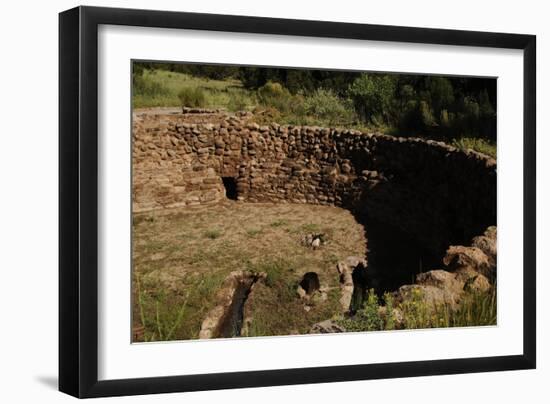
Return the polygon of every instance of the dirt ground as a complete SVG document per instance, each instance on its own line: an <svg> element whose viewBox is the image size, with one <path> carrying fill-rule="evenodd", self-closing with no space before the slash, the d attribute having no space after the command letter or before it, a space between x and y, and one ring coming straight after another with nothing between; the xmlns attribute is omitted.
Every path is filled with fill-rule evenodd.
<svg viewBox="0 0 550 404"><path fill-rule="evenodd" d="M253 321L248 328L248 336L297 334L306 332L313 323L338 315L339 282L335 263L351 255L365 256L366 241L363 227L357 223L349 211L329 206L286 204L257 204L227 201L220 204L189 209L135 214L133 220L133 326L141 332L134 336L135 341L172 340L197 338L202 321L210 309L216 305L214 297L224 279L231 271L244 270L267 273L267 279L255 288L250 300ZM299 283L306 272L316 272L319 276L321 287L325 292L321 299L313 299L305 305L296 292ZM302 237L311 233L323 234L326 241L318 250L302 243Z"/></svg>

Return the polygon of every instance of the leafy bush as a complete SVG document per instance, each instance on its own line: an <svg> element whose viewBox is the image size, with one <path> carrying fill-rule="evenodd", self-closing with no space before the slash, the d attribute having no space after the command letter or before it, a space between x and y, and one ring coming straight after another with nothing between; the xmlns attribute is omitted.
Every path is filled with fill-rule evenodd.
<svg viewBox="0 0 550 404"><path fill-rule="evenodd" d="M378 298L373 289L370 289L366 300L362 309L358 310L354 316L350 318L342 319L338 322L348 331L374 331L384 329L384 323L379 311Z"/></svg>
<svg viewBox="0 0 550 404"><path fill-rule="evenodd" d="M369 291L368 297L364 305L354 316L346 318L341 317L336 320L349 332L360 331L393 330L399 328L410 329L427 328L495 325L497 313L496 304L496 287L492 286L490 290L484 292L476 291L468 291L463 294L460 304L455 308L447 304L441 304L434 307L425 300L422 292L419 288L413 289L410 297L395 307L394 300L391 293L385 293L383 300L385 307L379 306L378 299L373 290ZM395 318L394 308L401 312L399 321Z"/></svg>
<svg viewBox="0 0 550 404"><path fill-rule="evenodd" d="M394 301L393 297L391 293L386 292L384 295L384 300L386 307L386 314L384 319L385 323L385 329L387 330L391 330L395 329L396 324L395 323L395 319L393 309L394 311Z"/></svg>
<svg viewBox="0 0 550 404"><path fill-rule="evenodd" d="M297 99L285 88L279 83L270 81L258 89L257 94L260 104L267 107L273 107L282 112L288 112L295 108Z"/></svg>
<svg viewBox="0 0 550 404"><path fill-rule="evenodd" d="M378 124L388 121L390 117L397 84L395 77L388 75L377 75L364 73L353 82L349 88L348 92L354 104L356 112L367 122Z"/></svg>
<svg viewBox="0 0 550 404"><path fill-rule="evenodd" d="M424 299L422 291L418 288L413 288L410 298L401 303L399 307L403 314L403 324L405 329L428 328L430 325L430 318L431 312L430 308Z"/></svg>
<svg viewBox="0 0 550 404"><path fill-rule="evenodd" d="M428 91L431 107L435 116L439 116L442 110L452 107L455 100L454 92L452 84L449 79L442 77L428 77Z"/></svg>
<svg viewBox="0 0 550 404"><path fill-rule="evenodd" d="M352 122L354 118L353 108L348 101L347 103L339 97L331 90L326 90L321 88L314 91L312 95L305 98L304 103L304 109L305 113L325 122L329 125L344 124Z"/></svg>
<svg viewBox="0 0 550 404"><path fill-rule="evenodd" d="M133 96L142 96L152 98L158 97L162 97L170 94L170 90L161 84L155 81L149 80L143 76L142 72L133 74Z"/></svg>
<svg viewBox="0 0 550 404"><path fill-rule="evenodd" d="M247 98L240 92L232 91L229 95L230 99L229 97L228 109L232 111L241 111L246 109L247 105Z"/></svg>
<svg viewBox="0 0 550 404"><path fill-rule="evenodd" d="M274 121L287 124L332 126L345 125L360 129L373 126L399 136L417 136L448 141L463 137L484 139L494 142L496 138L496 81L491 79L393 74L249 67L148 63L134 63L132 72L133 86L133 102L135 107L170 106L183 105L193 107L224 107L232 111L247 109L256 110L258 123L270 123ZM182 85L186 87L177 96Z"/></svg>
<svg viewBox="0 0 550 404"><path fill-rule="evenodd" d="M187 107L204 107L206 104L206 98L203 92L200 88L196 87L184 87L179 91L178 96L182 106Z"/></svg>

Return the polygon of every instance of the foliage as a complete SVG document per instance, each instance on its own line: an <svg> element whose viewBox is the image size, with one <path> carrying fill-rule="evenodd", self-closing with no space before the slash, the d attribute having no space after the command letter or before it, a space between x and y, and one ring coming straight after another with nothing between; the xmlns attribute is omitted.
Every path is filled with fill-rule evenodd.
<svg viewBox="0 0 550 404"><path fill-rule="evenodd" d="M462 150L474 150L492 157L496 158L497 149L495 143L487 140L467 137L462 137L464 138L452 139L451 145L458 148Z"/></svg>
<svg viewBox="0 0 550 404"><path fill-rule="evenodd" d="M396 326L394 312L394 299L391 293L386 292L384 295L384 299L386 311L385 319L384 317L385 327L383 327L387 330L391 330L395 329Z"/></svg>
<svg viewBox="0 0 550 404"><path fill-rule="evenodd" d="M424 299L422 291L418 288L413 288L410 298L401 303L399 307L403 314L403 325L405 329L428 328L430 325L431 311L429 306Z"/></svg>
<svg viewBox="0 0 550 404"><path fill-rule="evenodd" d="M389 119L391 113L392 101L395 94L396 86L396 81L394 76L386 75L375 75L365 73L356 79L349 88L348 92L355 106L356 111L363 120L369 123L380 124Z"/></svg>
<svg viewBox="0 0 550 404"><path fill-rule="evenodd" d="M339 97L331 90L319 88L314 91L312 95L305 98L304 103L304 110L306 114L314 116L321 120L326 121L329 126L347 124L352 122L355 117L352 109L349 103Z"/></svg>
<svg viewBox="0 0 550 404"><path fill-rule="evenodd" d="M260 105L276 108L279 112L289 112L293 108L295 108L295 97L285 88L279 83L270 81L258 89L257 94Z"/></svg>
<svg viewBox="0 0 550 404"><path fill-rule="evenodd" d="M161 310L161 307L167 305L167 295L162 290L155 294L150 294L142 289L142 283L139 277L136 277L137 297L137 303L139 308L140 320L144 330L143 338L145 342L156 341L168 341L174 339L176 333L181 325L187 307L188 293L181 304L170 311Z"/></svg>
<svg viewBox="0 0 550 404"><path fill-rule="evenodd" d="M200 88L196 87L195 88L189 87L184 87L178 92L178 97L182 106L187 107L204 107L206 104L206 100L205 96L203 92Z"/></svg>
<svg viewBox="0 0 550 404"><path fill-rule="evenodd" d="M370 289L366 301L361 309L357 311L353 317L341 319L339 322L347 331L374 331L384 329L384 322L379 312L378 298L373 289Z"/></svg>
<svg viewBox="0 0 550 404"><path fill-rule="evenodd" d="M450 142L454 139L480 139L489 144L496 143L496 80L492 79L333 71L212 65L156 63L133 63L133 107L172 106L186 105L216 108L226 108L231 111L255 110L258 123L278 122L299 125L344 126L363 130L367 128L380 130L399 136L418 136ZM473 149L487 153L484 143L473 142Z"/></svg>
<svg viewBox="0 0 550 404"><path fill-rule="evenodd" d="M395 307L394 299L391 293L385 293L383 297L384 306L378 306L378 300L373 290L369 291L368 299L362 308L353 316L346 318L341 317L337 321L348 331L363 331L392 330L397 328L410 329L449 327L459 327L495 325L497 320L496 291L496 286L492 286L488 291L467 290L462 296L460 302L456 307L452 307L448 304L432 305L426 301L420 288L414 288L408 298ZM399 323L394 313L395 308L400 314Z"/></svg>
<svg viewBox="0 0 550 404"><path fill-rule="evenodd" d="M133 77L133 94L136 96L142 96L151 98L168 95L169 90L160 83L153 81L146 80L143 76L136 73Z"/></svg>
<svg viewBox="0 0 550 404"><path fill-rule="evenodd" d="M233 91L232 93L231 91L230 101L227 106L229 110L234 111L239 111L246 110L246 109L248 105L247 101L247 97L243 94L241 92Z"/></svg>

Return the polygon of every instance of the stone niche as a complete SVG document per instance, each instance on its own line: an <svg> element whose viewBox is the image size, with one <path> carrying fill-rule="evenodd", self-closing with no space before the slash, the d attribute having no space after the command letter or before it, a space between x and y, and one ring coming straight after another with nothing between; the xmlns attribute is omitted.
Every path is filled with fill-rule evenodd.
<svg viewBox="0 0 550 404"><path fill-rule="evenodd" d="M250 115L239 116L216 113L210 117L202 115L199 123L193 123L188 114L135 113L133 121L133 212L218 203L225 198L248 202L303 203L334 205L350 210L368 231L370 223L405 234L425 249L442 254L449 245L463 244L496 223L496 160L472 151L464 152L443 143L415 138L400 138L379 134L329 128L255 124Z"/></svg>

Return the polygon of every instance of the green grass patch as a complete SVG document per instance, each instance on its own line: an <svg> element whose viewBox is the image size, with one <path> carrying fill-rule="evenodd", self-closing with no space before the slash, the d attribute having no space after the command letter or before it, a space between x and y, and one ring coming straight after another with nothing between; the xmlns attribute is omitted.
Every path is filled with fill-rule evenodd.
<svg viewBox="0 0 550 404"><path fill-rule="evenodd" d="M345 317L341 316L336 320L348 331L368 331L391 330L398 328L409 329L479 326L496 325L497 316L496 297L496 286L484 292L470 291L463 293L461 303L456 307L444 304L433 307L424 300L420 289L413 290L411 297L400 304L396 307L402 315L402 324L398 325L393 310L395 306L392 295L387 292L380 302L373 289L369 291L368 298L361 309L352 317ZM385 304L385 308L380 311L380 304Z"/></svg>
<svg viewBox="0 0 550 404"><path fill-rule="evenodd" d="M186 74L161 70L144 70L143 74L134 80L133 93L133 108L164 107L179 107L183 105L192 107L223 108L233 111L251 108L257 104L254 92L244 89L239 81L234 79L218 80L196 77Z"/></svg>
<svg viewBox="0 0 550 404"><path fill-rule="evenodd" d="M277 219L279 220L274 221L271 223L270 224L271 227L280 227L288 225L290 223L286 220L282 219Z"/></svg>
<svg viewBox="0 0 550 404"><path fill-rule="evenodd" d="M321 227L318 224L314 223L307 223L301 226L301 230L304 232L311 233L316 233L321 231Z"/></svg>
<svg viewBox="0 0 550 404"><path fill-rule="evenodd" d="M453 139L451 145L462 150L466 150L470 149L489 156L496 159L497 155L497 148L496 143L484 139L468 137L463 137L461 138Z"/></svg>
<svg viewBox="0 0 550 404"><path fill-rule="evenodd" d="M246 235L249 237L253 238L261 234L262 233L262 229L256 228L252 228L250 229L246 229Z"/></svg>
<svg viewBox="0 0 550 404"><path fill-rule="evenodd" d="M206 98L204 92L200 88L196 87L183 87L178 93L179 100L182 107L204 107L206 104Z"/></svg>

